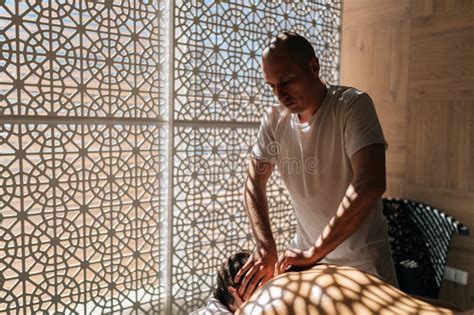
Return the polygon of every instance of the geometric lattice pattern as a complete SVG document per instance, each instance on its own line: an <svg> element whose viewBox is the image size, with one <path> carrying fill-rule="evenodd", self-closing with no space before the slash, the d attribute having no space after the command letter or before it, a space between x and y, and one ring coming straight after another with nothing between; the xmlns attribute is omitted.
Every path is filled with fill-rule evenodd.
<svg viewBox="0 0 474 315"><path fill-rule="evenodd" d="M160 3L139 1L120 2L116 1L0 1L0 312L11 314L47 314L162 313L165 294L161 277L161 259L163 250L160 237L163 214L163 199L160 181L164 166L163 153L168 131L162 121L166 111L162 95L162 71L163 57L159 47L163 45Z"/></svg>
<svg viewBox="0 0 474 315"><path fill-rule="evenodd" d="M255 141L262 113L277 101L265 84L260 69L261 51L278 32L284 30L293 30L308 38L313 45L320 59L322 78L330 83L338 83L339 34L341 5L340 1L273 2L269 1L215 1L176 1L174 17L174 82L173 175L172 282L172 314L184 314L203 306L214 285L216 271L222 260L239 249L253 249L254 245L243 202L243 186L250 149ZM280 251L288 244L295 231L291 203L278 175L274 172L268 190L272 227Z"/></svg>
<svg viewBox="0 0 474 315"><path fill-rule="evenodd" d="M175 84L174 119L182 120L252 122L259 123L262 112L267 107L275 104L275 98L263 80L260 68L261 51L279 31L286 30L295 31L307 38L312 44L321 63L321 78L333 84L338 81L339 50L341 1L248 1L208 1L204 4L198 1L177 1L175 11Z"/></svg>
<svg viewBox="0 0 474 315"><path fill-rule="evenodd" d="M223 258L241 248L252 249L254 245L243 204L242 191L250 149L254 142L263 110L277 102L264 83L259 68L261 50L278 31L295 30L310 40L320 58L322 78L331 83L338 83L339 42L341 1L278 2L250 0L240 1L102 1L0 1L0 246L0 310L14 314L51 313L112 314L184 314L203 305L213 286L216 268ZM273 230L281 251L295 232L291 204L276 172L270 180L268 191Z"/></svg>

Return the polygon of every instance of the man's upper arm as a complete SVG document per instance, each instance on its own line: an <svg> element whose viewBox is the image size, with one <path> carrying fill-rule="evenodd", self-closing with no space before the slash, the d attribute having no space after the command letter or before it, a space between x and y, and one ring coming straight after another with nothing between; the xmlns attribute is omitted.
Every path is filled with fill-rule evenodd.
<svg viewBox="0 0 474 315"><path fill-rule="evenodd" d="M250 156L256 159L274 163L273 162L277 159L278 149L277 151L278 145L274 131L275 126L278 119L278 111L275 107L271 106L265 112L262 118L259 130L257 134L256 140L250 152Z"/></svg>
<svg viewBox="0 0 474 315"><path fill-rule="evenodd" d="M249 162L248 175L247 173L248 178L253 184L258 186L262 188L265 188L268 181L273 171L274 165L273 163L264 161L251 156Z"/></svg>
<svg viewBox="0 0 474 315"><path fill-rule="evenodd" d="M384 144L386 149L388 146L384 137L382 129L376 113L375 107L372 100L369 95L363 93L353 102L348 104L345 108L344 119L344 137L346 153L351 159L354 154L369 145L380 143Z"/></svg>
<svg viewBox="0 0 474 315"><path fill-rule="evenodd" d="M385 144L373 144L365 147L354 153L351 158L351 163L353 171L353 178L352 183L354 188L363 187L377 188L382 190L382 194L385 190L386 186L385 157Z"/></svg>

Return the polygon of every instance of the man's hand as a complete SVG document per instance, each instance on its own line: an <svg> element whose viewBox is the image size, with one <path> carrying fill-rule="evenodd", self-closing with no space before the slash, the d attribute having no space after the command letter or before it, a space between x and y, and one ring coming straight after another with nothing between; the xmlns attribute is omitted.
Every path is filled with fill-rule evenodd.
<svg viewBox="0 0 474 315"><path fill-rule="evenodd" d="M239 288L238 293L245 302L255 290L258 287L264 284L273 277L275 264L277 259L276 249L269 251L262 249L257 249L249 258L243 267L239 271L234 280L237 284L243 276L243 280Z"/></svg>
<svg viewBox="0 0 474 315"><path fill-rule="evenodd" d="M315 265L319 260L316 254L315 247L310 247L312 248L306 250L294 249L288 249L280 256L276 265L275 266L274 276L276 276L285 272L286 272L289 267L311 267Z"/></svg>

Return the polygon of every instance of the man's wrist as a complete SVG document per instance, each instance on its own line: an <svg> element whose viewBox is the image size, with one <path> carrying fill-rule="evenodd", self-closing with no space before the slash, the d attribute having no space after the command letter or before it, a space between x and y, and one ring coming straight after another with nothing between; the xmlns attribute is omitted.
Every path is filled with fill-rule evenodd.
<svg viewBox="0 0 474 315"><path fill-rule="evenodd" d="M262 244L261 244L257 247L260 254L265 255L271 255L276 257L277 255L277 251L276 244L273 242L267 242Z"/></svg>
<svg viewBox="0 0 474 315"><path fill-rule="evenodd" d="M315 263L316 263L323 258L319 256L318 248L314 245L308 250L312 261Z"/></svg>

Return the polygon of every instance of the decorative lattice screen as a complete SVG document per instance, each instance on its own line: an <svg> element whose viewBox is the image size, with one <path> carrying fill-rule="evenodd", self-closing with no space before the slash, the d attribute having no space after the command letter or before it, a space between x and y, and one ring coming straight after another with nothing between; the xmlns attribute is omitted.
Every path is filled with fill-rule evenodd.
<svg viewBox="0 0 474 315"><path fill-rule="evenodd" d="M261 1L108 1L0 1L0 249L0 312L23 314L50 312L89 314L116 313L158 313L183 314L203 305L214 283L214 273L221 260L238 249L254 247L242 202L243 179L250 147L253 143L263 110L276 102L259 74L260 51L278 31L286 29L298 31L313 43L322 64L322 77L333 84L338 82L340 1L309 1L292 3ZM289 200L277 176L273 176L269 189L269 201L279 248L283 248L294 231Z"/></svg>
<svg viewBox="0 0 474 315"><path fill-rule="evenodd" d="M172 285L172 314L182 313L202 306L213 286L216 268L228 256L241 248L253 249L252 239L242 200L243 183L250 148L255 140L262 113L266 107L276 104L274 97L262 78L259 65L262 50L277 32L283 30L293 30L310 39L320 57L322 68L321 75L327 82L338 83L339 30L340 2L324 4L322 0L290 3L263 1L177 1L174 11L174 83L173 134L174 148L172 154L174 161L172 184L173 189L171 281ZM294 233L294 228L291 205L278 177L274 175L268 190L272 221L279 248L283 249Z"/></svg>
<svg viewBox="0 0 474 315"><path fill-rule="evenodd" d="M164 293L160 277L160 224L164 210L161 198L160 175L163 171L162 150L168 129L162 119L166 114L161 81L163 57L159 47L164 47L160 3L101 1L3 1L0 10L0 161L0 221L0 268L1 272L0 311L11 314L66 313L117 313L136 310L161 312Z"/></svg>

